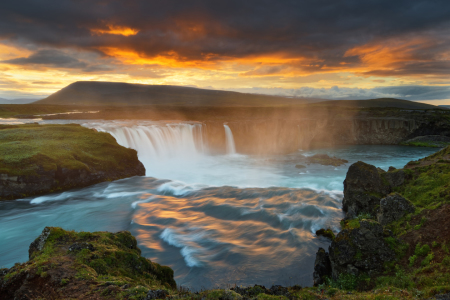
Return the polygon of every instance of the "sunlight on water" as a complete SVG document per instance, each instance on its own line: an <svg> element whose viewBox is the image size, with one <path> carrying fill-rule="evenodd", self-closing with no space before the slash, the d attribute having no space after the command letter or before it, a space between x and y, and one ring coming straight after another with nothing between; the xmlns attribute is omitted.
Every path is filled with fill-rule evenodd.
<svg viewBox="0 0 450 300"><path fill-rule="evenodd" d="M402 167L409 161L429 155L436 149L393 146L356 146L310 151L300 151L284 155L253 156L236 153L231 146L232 130L224 124L224 136L228 141L228 155L212 154L205 139L203 123L194 122L106 121L79 121L84 126L111 133L121 145L137 149L139 158L145 165L148 177L135 177L54 194L0 203L0 266L11 267L15 262L27 260L29 244L37 237L45 226L60 226L66 229L92 231L105 230L110 231L129 230L136 236L143 255L159 263L174 268L177 283L196 289L237 284L242 285L259 284L312 285L312 272L315 252L319 246L326 248L329 244L327 240L315 237L313 232L323 227L329 227L336 231L343 216L341 209L343 182L349 165L360 160L385 169L391 166ZM308 165L303 170L294 167L302 157L323 153L349 160L348 164L337 167L314 165ZM41 123L67 123L75 121L39 121ZM24 120L31 123L37 120Z"/></svg>

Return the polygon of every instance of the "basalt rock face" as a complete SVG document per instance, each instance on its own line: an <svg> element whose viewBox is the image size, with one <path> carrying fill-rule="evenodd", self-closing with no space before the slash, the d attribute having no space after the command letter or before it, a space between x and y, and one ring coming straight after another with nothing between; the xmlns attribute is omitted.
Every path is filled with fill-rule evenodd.
<svg viewBox="0 0 450 300"><path fill-rule="evenodd" d="M136 159L132 161L122 161L127 166L122 170L115 170L107 172L103 171L96 171L94 165L87 169L68 169L59 167L55 170L47 171L40 167L36 175L27 175L11 176L7 174L0 174L0 200L9 200L59 191L67 190L73 188L84 187L104 181L110 181L135 176L145 176L145 168L142 163L138 160L136 155ZM129 151L135 151L131 149ZM117 159L120 160L119 156Z"/></svg>
<svg viewBox="0 0 450 300"><path fill-rule="evenodd" d="M347 274L358 275L363 273L372 275L383 270L384 263L395 259L395 253L389 247L384 240L385 236L381 225L374 221L364 220L359 223L360 227L352 229L346 229L340 232L334 240L329 248L329 256L331 264L332 276L335 280L342 274Z"/></svg>
<svg viewBox="0 0 450 300"><path fill-rule="evenodd" d="M314 285L316 286L324 283L324 278L326 277L330 277L332 273L331 263L330 260L329 255L323 248L319 248L318 252L316 253L316 257L314 265L314 274L313 272Z"/></svg>
<svg viewBox="0 0 450 300"><path fill-rule="evenodd" d="M409 213L414 213L415 209L414 205L409 201L397 194L393 194L381 199L380 204L379 212L377 216L378 222L383 226L400 219L404 216Z"/></svg>
<svg viewBox="0 0 450 300"><path fill-rule="evenodd" d="M225 152L225 135L223 125L226 121L232 131L236 146L237 152L252 154L270 154L289 153L301 149L306 150L314 148L329 147L340 145L395 145L417 136L432 134L450 138L450 123L446 119L428 115L423 112L400 111L389 116L378 116L373 112L359 112L354 115L337 116L333 114L319 114L310 116L289 114L289 112L284 112L285 118L276 118L270 115L262 115L261 118L250 117L237 120L228 115L216 120L202 120L206 126L207 130L206 134L210 149L215 152ZM440 121L434 121L434 117L440 119Z"/></svg>
<svg viewBox="0 0 450 300"><path fill-rule="evenodd" d="M344 190L343 209L346 213L346 218L353 218L361 213L366 213L374 215L380 202L380 199L387 195L391 190L391 186L384 177L383 171L378 170L375 166L359 161L350 166L344 181Z"/></svg>

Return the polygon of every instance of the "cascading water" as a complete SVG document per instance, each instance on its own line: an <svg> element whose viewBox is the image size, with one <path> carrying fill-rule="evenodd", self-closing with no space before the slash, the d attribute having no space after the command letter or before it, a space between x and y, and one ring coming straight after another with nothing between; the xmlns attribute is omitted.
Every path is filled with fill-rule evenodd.
<svg viewBox="0 0 450 300"><path fill-rule="evenodd" d="M232 132L228 125L224 124L226 140L226 153L229 154L236 154L236 150L233 136Z"/></svg>
<svg viewBox="0 0 450 300"><path fill-rule="evenodd" d="M203 125L199 123L175 123L134 125L122 126L125 124L97 124L91 127L107 132L114 136L120 145L137 150L139 159L144 165L147 171L147 175L155 176L162 175L156 172L165 169L170 168L171 165L180 168L187 168L194 162L201 158L207 151L203 136Z"/></svg>
<svg viewBox="0 0 450 300"><path fill-rule="evenodd" d="M129 230L136 237L143 256L174 269L176 282L196 290L220 286L261 284L266 286L274 284L289 285L311 285L315 254L318 247L327 248L329 241L313 236L318 228L338 229L342 216L342 184L349 165L360 160L384 169L390 166L400 168L408 162L428 155L436 150L428 148L389 146L357 146L323 150L295 152L288 155L257 156L245 155L211 155L207 145L205 125L197 122L109 121L100 120L78 121L84 126L111 133L121 145L136 149L140 160L144 163L149 177L134 177L112 182L105 182L85 188L13 201L0 201L0 266L12 267L15 262L28 260L28 247L45 226L61 226L66 229L96 231L112 231ZM300 158L322 152L349 160L348 164L338 167L310 165L301 170L294 167ZM229 154L235 153L233 135L228 125L224 124L227 149ZM208 128L223 140L222 123L217 123L217 131ZM73 123L73 120L40 121L40 123Z"/></svg>

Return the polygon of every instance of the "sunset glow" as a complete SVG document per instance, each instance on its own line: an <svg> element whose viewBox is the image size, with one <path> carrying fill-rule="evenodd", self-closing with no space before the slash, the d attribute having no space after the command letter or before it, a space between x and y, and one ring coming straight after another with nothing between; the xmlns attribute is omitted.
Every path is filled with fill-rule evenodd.
<svg viewBox="0 0 450 300"><path fill-rule="evenodd" d="M449 99L448 84L450 65L450 37L446 25L449 21L436 5L419 1L433 18L425 17L411 6L402 7L402 14L396 14L397 6L384 11L380 5L370 4L358 15L349 13L339 4L331 4L335 10L325 11L318 5L310 5L306 10L299 4L291 4L260 7L258 18L252 17L253 5L230 2L224 7L200 2L193 5L162 4L138 1L132 5L112 4L105 5L102 1L93 1L82 11L69 4L59 7L59 14L69 18L47 18L44 8L37 7L27 16L20 5L2 8L0 38L0 97L7 98L48 95L77 80L117 81L135 83L181 85L218 89L308 97L320 96L333 99L344 98L408 97L405 89L418 86L427 90L439 87L439 95L418 97L410 100L428 101ZM380 88L394 88L397 93L377 92ZM336 87L345 93L335 94ZM312 93L302 94L306 87ZM377 29L369 24L378 24Z"/></svg>

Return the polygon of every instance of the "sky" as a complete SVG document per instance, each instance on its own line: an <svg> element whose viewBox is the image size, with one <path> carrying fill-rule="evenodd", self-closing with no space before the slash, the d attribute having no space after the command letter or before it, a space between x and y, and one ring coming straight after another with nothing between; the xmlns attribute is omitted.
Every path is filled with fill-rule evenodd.
<svg viewBox="0 0 450 300"><path fill-rule="evenodd" d="M1 0L0 5L0 98L42 98L76 81L87 80L176 85L298 97L334 99L363 99L392 97L436 104L450 104L450 0L272 0L216 0L129 0L125 1L103 0L12 0Z"/></svg>

